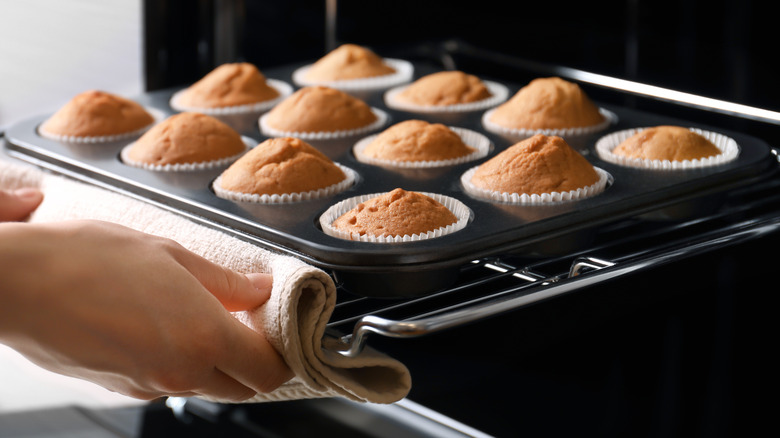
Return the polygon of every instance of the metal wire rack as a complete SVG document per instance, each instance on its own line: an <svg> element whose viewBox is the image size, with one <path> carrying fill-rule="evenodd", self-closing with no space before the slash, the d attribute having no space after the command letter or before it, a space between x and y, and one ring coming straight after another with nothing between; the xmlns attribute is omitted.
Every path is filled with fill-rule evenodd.
<svg viewBox="0 0 780 438"><path fill-rule="evenodd" d="M646 220L641 215L594 229L594 242L583 250L558 256L535 259L512 255L503 255L475 260L461 267L457 283L450 288L422 297L393 300L360 297L342 289L328 329L344 342L343 356L354 356L362 350L370 333L397 338L417 337L481 320L571 292L583 290L600 282L679 260L683 258L757 238L780 229L780 181L777 177L778 168L774 168L769 176L760 182L727 192L727 198L716 211L695 216L682 221ZM440 54L442 64L453 69L461 68L456 59L469 58L481 65L498 65L512 69L554 75L589 84L620 95L652 100L678 108L691 108L701 113L723 116L775 132L780 125L780 113L703 97L563 67L547 66L483 50L456 41L444 45ZM780 152L772 145L772 153L780 162Z"/></svg>
<svg viewBox="0 0 780 438"><path fill-rule="evenodd" d="M581 252L534 260L513 255L499 256L475 260L461 267L455 286L425 296L393 300L360 297L342 289L329 328L333 334L342 338L346 347L341 353L346 356L355 356L363 349L370 334L399 338L417 337L478 321L568 293L583 290L604 281L752 239L780 230L780 179L770 177L761 183L729 193L729 201L714 213L680 222L661 222L632 218L595 230L597 242Z"/></svg>

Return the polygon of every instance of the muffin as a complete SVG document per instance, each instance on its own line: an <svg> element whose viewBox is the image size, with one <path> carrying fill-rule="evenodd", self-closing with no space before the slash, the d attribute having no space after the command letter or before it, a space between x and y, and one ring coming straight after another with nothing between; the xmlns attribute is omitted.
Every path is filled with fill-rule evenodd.
<svg viewBox="0 0 780 438"><path fill-rule="evenodd" d="M507 101L484 115L483 122L489 130L496 132L506 131L533 134L543 130L548 134L576 134L587 133L604 128L610 121L577 84L555 77L535 79L521 89Z"/></svg>
<svg viewBox="0 0 780 438"><path fill-rule="evenodd" d="M507 88L501 84L482 80L476 76L459 71L443 71L423 76L407 86L396 87L390 90L385 94L385 103L392 108L410 111L430 112L469 111L488 108L504 101L507 95Z"/></svg>
<svg viewBox="0 0 780 438"><path fill-rule="evenodd" d="M382 58L369 49L355 44L344 44L324 56L314 63L300 67L293 72L293 82L300 86L324 85L352 93L360 97L375 90L383 89L409 82L413 76L414 67L410 62L398 59Z"/></svg>
<svg viewBox="0 0 780 438"><path fill-rule="evenodd" d="M185 106L207 108L243 105L270 100L279 96L279 92L267 84L265 76L251 63L230 63L219 66L184 91L179 98L178 103Z"/></svg>
<svg viewBox="0 0 780 438"><path fill-rule="evenodd" d="M608 161L622 165L652 169L681 169L721 164L735 159L739 153L739 147L734 140L722 134L678 126L662 125L653 127L625 130L612 133L598 140L596 144L596 150L600 157Z"/></svg>
<svg viewBox="0 0 780 438"><path fill-rule="evenodd" d="M199 164L206 168L211 164L223 164L223 160L233 159L244 152L247 147L241 136L232 128L214 117L198 113L187 112L172 115L145 133L138 140L124 148L122 156L125 163L155 169L188 164Z"/></svg>
<svg viewBox="0 0 780 438"><path fill-rule="evenodd" d="M291 87L283 82L267 79L252 63L240 62L220 65L194 84L174 95L171 101L172 108L185 111L202 110L208 113L213 112L217 113L233 110L237 111L244 110L249 111L269 108L279 98L291 92Z"/></svg>
<svg viewBox="0 0 780 438"><path fill-rule="evenodd" d="M108 140L136 134L152 125L155 121L154 117L136 102L107 92L96 90L90 90L77 95L56 112L41 125L39 132L46 137L70 140L89 139Z"/></svg>
<svg viewBox="0 0 780 438"><path fill-rule="evenodd" d="M370 158L393 161L434 161L456 159L473 153L476 149L467 145L457 133L443 124L426 122L421 120L408 120L395 124L375 137L362 151L363 155Z"/></svg>
<svg viewBox="0 0 780 438"><path fill-rule="evenodd" d="M440 236L464 227L468 217L467 209L457 201L443 196L410 191L398 188L382 194L368 195L343 202L327 211L320 220L326 233L351 240L392 241L404 239L416 240Z"/></svg>
<svg viewBox="0 0 780 438"><path fill-rule="evenodd" d="M281 201L307 199L341 190L350 184L354 177L347 169L339 166L314 147L298 138L283 137L269 139L261 143L235 162L221 174L214 184L214 188L218 195L228 198L261 202L266 202L265 197L287 195Z"/></svg>
<svg viewBox="0 0 780 438"><path fill-rule="evenodd" d="M373 128L377 125L383 123L384 119L378 111L374 110L361 100L337 89L321 86L313 86L300 89L282 101L260 119L261 129L268 134L278 136L323 133L330 133L334 135L338 133L353 133Z"/></svg>
<svg viewBox="0 0 780 438"><path fill-rule="evenodd" d="M358 79L392 74L397 71L391 66L384 63L382 59L371 50L354 44L343 44L310 66L303 78L310 81L332 81Z"/></svg>
<svg viewBox="0 0 780 438"><path fill-rule="evenodd" d="M652 160L661 160L678 161L700 159L717 155L722 152L710 141L703 136L683 127L675 126L658 126L645 129L637 133L620 143L612 152L625 157Z"/></svg>
<svg viewBox="0 0 780 438"><path fill-rule="evenodd" d="M518 197L539 197L554 193L565 194L561 200L581 197L595 190L600 191L603 186L596 190L599 185L606 183L605 177L580 154L575 150L561 137L538 134L515 144L479 166L466 173L462 179L468 191L478 196L505 201L511 201ZM558 200L558 196L552 196L553 200ZM588 193L578 193L584 190Z"/></svg>
<svg viewBox="0 0 780 438"><path fill-rule="evenodd" d="M442 106L477 102L491 97L491 93L485 83L475 76L459 71L444 71L427 75L417 80L395 96L400 101L422 106Z"/></svg>

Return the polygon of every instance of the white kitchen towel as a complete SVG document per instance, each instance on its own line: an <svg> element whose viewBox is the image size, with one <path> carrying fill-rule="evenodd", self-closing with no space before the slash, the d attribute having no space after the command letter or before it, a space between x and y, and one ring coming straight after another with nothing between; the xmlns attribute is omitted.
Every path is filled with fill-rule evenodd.
<svg viewBox="0 0 780 438"><path fill-rule="evenodd" d="M151 234L169 238L211 261L243 273L266 272L273 275L273 288L270 300L263 306L250 312L238 312L234 314L242 322L265 335L295 373L295 377L271 393L260 394L248 401L257 402L329 397L342 397L357 401L377 403L392 403L406 397L411 387L410 371L400 362L368 347L357 357L348 358L334 351L340 341L325 334L325 329L335 305L336 289L331 277L321 270L292 257L275 253L255 246L233 236L190 220L169 211L118 193L25 166L0 160L0 189L12 189L22 187L38 187L44 192L44 201L28 220L32 222L47 222L74 219L93 219L113 222Z"/></svg>

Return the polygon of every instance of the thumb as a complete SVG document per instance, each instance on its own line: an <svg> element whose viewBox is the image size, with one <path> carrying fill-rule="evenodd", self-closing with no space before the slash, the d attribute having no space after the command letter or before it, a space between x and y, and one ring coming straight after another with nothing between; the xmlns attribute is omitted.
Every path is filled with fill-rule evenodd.
<svg viewBox="0 0 780 438"><path fill-rule="evenodd" d="M11 191L0 190L0 221L16 221L23 220L39 206L43 199L43 193L39 190L31 188L24 188Z"/></svg>

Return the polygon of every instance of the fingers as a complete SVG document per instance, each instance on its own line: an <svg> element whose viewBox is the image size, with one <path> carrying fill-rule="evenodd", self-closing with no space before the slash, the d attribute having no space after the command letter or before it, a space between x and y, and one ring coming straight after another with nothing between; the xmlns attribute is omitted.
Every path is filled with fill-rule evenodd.
<svg viewBox="0 0 780 438"><path fill-rule="evenodd" d="M31 188L24 188L11 191L0 190L0 221L18 221L23 219L30 215L40 204L43 199L43 193L39 190Z"/></svg>
<svg viewBox="0 0 780 438"><path fill-rule="evenodd" d="M203 382L201 387L191 391L199 395L214 398L223 401L238 402L246 400L256 395L257 391L239 382L218 369L214 369L212 374Z"/></svg>
<svg viewBox="0 0 780 438"><path fill-rule="evenodd" d="M217 266L215 270L199 271L195 276L222 304L229 311L249 310L258 307L266 302L270 298L272 279L271 275L259 273L245 275Z"/></svg>
<svg viewBox="0 0 780 438"><path fill-rule="evenodd" d="M270 297L272 285L272 278L271 274L257 273L244 275L211 262L206 259L188 251L182 247L182 251L176 255L177 260L213 295L217 298L228 311L250 310L259 306L266 302Z"/></svg>
<svg viewBox="0 0 780 438"><path fill-rule="evenodd" d="M272 275L264 273L251 273L246 275L252 285L259 293L270 296L273 284L273 279Z"/></svg>
<svg viewBox="0 0 780 438"><path fill-rule="evenodd" d="M237 320L232 320L234 328L231 332L233 339L229 342L230 347L217 359L217 368L221 370L234 379L258 392L270 392L293 377L294 373L290 369L279 354L267 340L264 336L247 327Z"/></svg>
<svg viewBox="0 0 780 438"><path fill-rule="evenodd" d="M164 389L160 387L149 387L139 388L132 384L125 387L113 388L118 392L125 394L138 399L146 400L150 400L161 397L205 397L222 402L231 402L235 403L245 401L257 395L257 391L239 382L218 369L214 368L210 374L201 379L188 390L178 390Z"/></svg>
<svg viewBox="0 0 780 438"><path fill-rule="evenodd" d="M233 393L243 397L238 383L254 391L247 398L258 392L270 392L294 376L284 360L263 335L254 331L233 317L227 317L226 336L222 338L225 347L218 357L216 367L229 378L235 380L237 384L228 386ZM206 259L184 250L187 254L178 254L177 259L209 292L217 298L228 311L251 310L261 305L269 299L272 287L272 276L268 274L258 273L244 275L212 263Z"/></svg>

